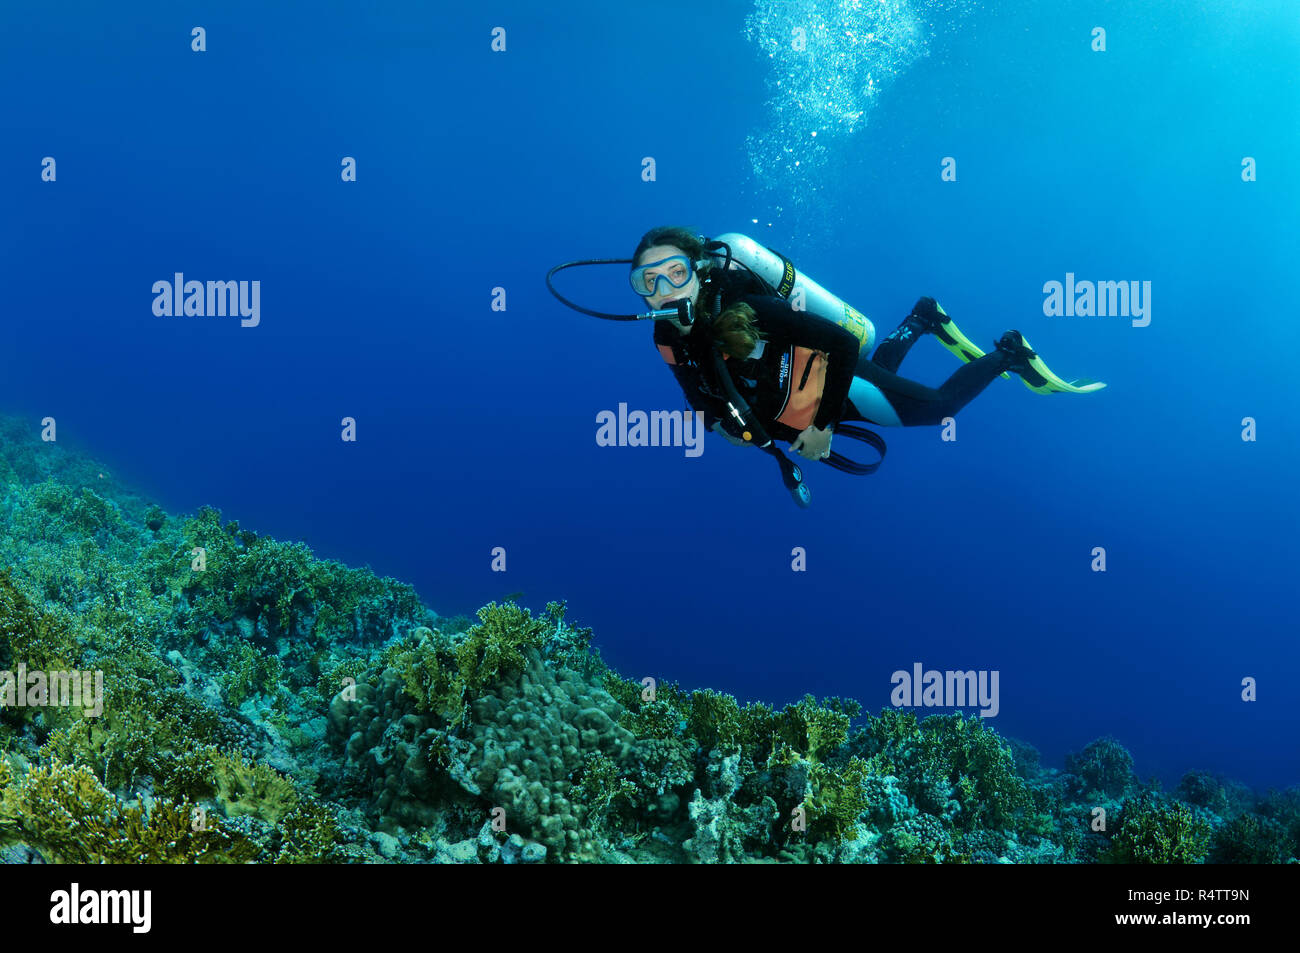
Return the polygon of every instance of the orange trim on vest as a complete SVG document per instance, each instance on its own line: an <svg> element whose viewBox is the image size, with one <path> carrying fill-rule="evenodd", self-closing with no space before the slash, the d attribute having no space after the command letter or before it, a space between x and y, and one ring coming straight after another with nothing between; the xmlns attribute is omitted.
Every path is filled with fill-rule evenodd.
<svg viewBox="0 0 1300 953"><path fill-rule="evenodd" d="M799 432L812 425L822 400L828 365L828 356L826 352L796 346L791 349L791 365L785 400L775 420ZM665 363L677 365L672 347L661 344L656 345ZM731 356L724 352L724 360Z"/></svg>
<svg viewBox="0 0 1300 953"><path fill-rule="evenodd" d="M775 420L800 432L811 425L817 413L825 387L828 359L826 352L796 346L792 348L792 355L789 382L785 403Z"/></svg>

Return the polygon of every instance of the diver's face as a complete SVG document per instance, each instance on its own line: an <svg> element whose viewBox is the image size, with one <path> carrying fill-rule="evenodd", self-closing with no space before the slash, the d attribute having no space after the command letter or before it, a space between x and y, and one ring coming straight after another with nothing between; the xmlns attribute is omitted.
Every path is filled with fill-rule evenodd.
<svg viewBox="0 0 1300 953"><path fill-rule="evenodd" d="M656 294L644 298L652 310L658 310L667 306L669 302L685 299L695 300L700 290L698 274L693 272L690 281L681 288L674 288L666 281L656 282L655 288ZM662 245L649 248L638 258L638 263L658 261L676 255L687 255L681 248L669 245ZM674 318L671 323L684 333L689 331L689 327L682 325ZM657 272L653 269L647 274L652 278ZM664 267L672 267L675 263L669 262Z"/></svg>

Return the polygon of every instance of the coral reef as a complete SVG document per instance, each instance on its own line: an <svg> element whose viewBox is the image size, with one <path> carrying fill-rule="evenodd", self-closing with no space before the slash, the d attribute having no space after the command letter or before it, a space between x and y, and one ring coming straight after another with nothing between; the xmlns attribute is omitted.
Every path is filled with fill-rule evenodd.
<svg viewBox="0 0 1300 953"><path fill-rule="evenodd" d="M1121 797L1134 787L1133 759L1127 750L1114 738L1106 737L1091 742L1080 752L1068 754L1066 758L1066 770L1080 779L1082 783L1082 793L1094 793L1110 797Z"/></svg>
<svg viewBox="0 0 1300 953"><path fill-rule="evenodd" d="M1211 827L1208 821L1200 817L1187 805L1166 800L1147 792L1126 801L1121 812L1119 826L1105 859L1117 863L1168 864L1202 863L1208 851Z"/></svg>
<svg viewBox="0 0 1300 953"><path fill-rule="evenodd" d="M0 669L93 670L102 676L103 707L38 705L0 707L0 849L5 857L72 863L317 863L796 862L885 863L1282 863L1295 861L1300 840L1300 788L1258 797L1245 788L1204 772L1188 772L1170 797L1137 784L1130 754L1114 738L1100 738L1068 758L1063 772L1044 766L1032 746L1002 736L979 717L894 710L866 713L853 700L806 697L779 707L707 690L631 682L606 666L591 645L592 631L568 622L563 602L535 614L511 599L446 619L423 606L410 586L315 556L306 546L251 532L210 507L184 518L133 494L93 462L36 441L20 423L0 417L0 554L0 663ZM1092 822L1098 806L1111 816L1108 828Z"/></svg>

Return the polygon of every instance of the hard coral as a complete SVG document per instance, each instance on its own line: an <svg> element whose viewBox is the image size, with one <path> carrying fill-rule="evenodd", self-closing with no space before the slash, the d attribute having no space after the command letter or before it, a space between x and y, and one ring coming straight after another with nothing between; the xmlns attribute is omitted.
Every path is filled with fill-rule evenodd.
<svg viewBox="0 0 1300 953"><path fill-rule="evenodd" d="M512 678L500 682L471 703L471 716L465 728L446 739L449 772L467 791L483 798L489 806L503 807L510 830L520 832L546 846L549 860L597 860L597 843L588 823L589 807L582 799L588 793L571 779L597 754L620 766L630 759L634 738L616 722L622 709L607 692L567 669L551 670L535 647L524 650L525 667Z"/></svg>
<svg viewBox="0 0 1300 953"><path fill-rule="evenodd" d="M1121 797L1132 788L1134 781L1132 755L1113 737L1105 737L1089 743L1081 752L1067 754L1066 759L1066 770L1082 779L1086 786L1086 793L1096 792L1109 797Z"/></svg>
<svg viewBox="0 0 1300 953"><path fill-rule="evenodd" d="M1017 773L1015 760L1008 744L976 715L968 719L960 714L935 714L919 722L913 713L887 709L878 716L870 716L849 747L862 754L873 774L897 776L907 794L922 809L949 820L962 831L1009 826L1022 828L1036 823L1033 813L1033 800L1023 779Z"/></svg>
<svg viewBox="0 0 1300 953"><path fill-rule="evenodd" d="M1111 847L1103 859L1112 863L1169 864L1201 863L1205 860L1211 831L1210 825L1182 804L1145 793L1126 800L1121 810L1119 825L1112 840Z"/></svg>
<svg viewBox="0 0 1300 953"><path fill-rule="evenodd" d="M1215 863L1262 864L1284 863L1291 857L1291 847L1287 833L1281 825L1272 819L1252 814L1242 814L1223 825L1214 832L1210 860Z"/></svg>
<svg viewBox="0 0 1300 953"><path fill-rule="evenodd" d="M470 627L455 652L459 673L471 697L477 697L485 687L522 670L525 664L524 651L530 648L540 649L554 631L559 620L553 616L535 620L529 611L513 603L500 605L494 602L478 610L479 624Z"/></svg>
<svg viewBox="0 0 1300 953"><path fill-rule="evenodd" d="M87 769L54 762L32 770L21 782L7 784L0 796L0 839L28 843L55 863L230 863L254 859L258 853L256 846L237 835L228 834L215 818L196 825L193 805L156 800L150 808L122 806Z"/></svg>
<svg viewBox="0 0 1300 953"><path fill-rule="evenodd" d="M22 663L30 670L69 670L80 657L80 649L74 635L61 620L37 609L35 604L19 586L9 570L0 568L0 661L6 670L12 670Z"/></svg>
<svg viewBox="0 0 1300 953"><path fill-rule="evenodd" d="M305 544L282 542L241 529L234 520L222 527L219 511L206 506L182 528L185 555L200 547L204 552L204 570L191 572L183 589L192 604L188 629L192 634L213 621L227 622L239 616L252 620L270 634L322 638L344 636L368 642L392 637L401 621L422 619L427 615L411 586L328 560L317 559Z"/></svg>

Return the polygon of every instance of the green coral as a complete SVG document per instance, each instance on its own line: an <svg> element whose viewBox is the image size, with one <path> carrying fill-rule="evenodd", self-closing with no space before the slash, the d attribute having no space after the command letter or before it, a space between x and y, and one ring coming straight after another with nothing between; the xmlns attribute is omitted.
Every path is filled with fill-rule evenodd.
<svg viewBox="0 0 1300 953"><path fill-rule="evenodd" d="M628 699L629 703L620 716L619 722L641 740L671 740L679 738L686 732L688 725L680 710L662 700L642 701L639 694ZM623 701L616 695L616 700Z"/></svg>
<svg viewBox="0 0 1300 953"><path fill-rule="evenodd" d="M870 808L865 788L869 773L866 762L854 756L842 770L834 770L823 764L816 764L811 774L811 793L806 805L809 811L810 830L813 834L835 840L857 840L859 819Z"/></svg>
<svg viewBox="0 0 1300 953"><path fill-rule="evenodd" d="M279 850L275 859L277 863L313 863L336 862L344 859L344 853L340 845L341 833L332 812L314 798L300 793L297 803L285 816L280 826L282 836Z"/></svg>
<svg viewBox="0 0 1300 953"><path fill-rule="evenodd" d="M38 611L32 600L16 583L11 572L0 568L0 660L8 671L22 663L30 670L72 670L81 655L80 645L69 627L48 613Z"/></svg>
<svg viewBox="0 0 1300 953"><path fill-rule="evenodd" d="M587 807L587 823L595 825L607 819L616 801L625 806L630 805L638 794L637 785L621 775L618 765L606 755L598 751L588 754L579 772L571 798Z"/></svg>
<svg viewBox="0 0 1300 953"><path fill-rule="evenodd" d="M1011 747L978 716L965 717L960 714L935 714L919 722L913 712L886 708L879 716L870 716L854 741L853 747L863 752L873 773L900 777L910 798L931 810L952 816L953 825L964 831L1009 827L1027 831L1044 830L1046 822L1035 810L1034 798L1019 773Z"/></svg>
<svg viewBox="0 0 1300 953"><path fill-rule="evenodd" d="M1104 860L1111 863L1166 864L1203 863L1208 851L1211 829L1208 822L1198 817L1187 806L1145 792L1126 801L1122 808L1118 826Z"/></svg>
<svg viewBox="0 0 1300 953"><path fill-rule="evenodd" d="M167 514L162 508L155 504L150 506L145 515L145 523L147 528L153 532L157 532L161 530L167 521Z"/></svg>
<svg viewBox="0 0 1300 953"><path fill-rule="evenodd" d="M741 706L734 697L707 689L686 693L671 683L658 685L654 701L643 701L639 685L610 677L604 683L626 708L619 722L644 742L668 743L689 741L701 751L738 752L743 773L750 774L760 770L772 777L787 805L803 805L812 839L849 840L856 838L859 818L868 806L863 784L869 771L864 761L842 756L852 719L862 713L858 703L832 697L820 703L810 695L777 711L760 701Z"/></svg>
<svg viewBox="0 0 1300 953"><path fill-rule="evenodd" d="M800 702L787 706L772 718L773 745L785 744L813 761L823 761L847 742L851 719L861 714L861 707L857 702L834 698L826 699L820 706L812 695L806 695Z"/></svg>
<svg viewBox="0 0 1300 953"><path fill-rule="evenodd" d="M625 677L607 666L593 678L593 682L601 687L608 693L624 708L632 708L639 704L646 687L641 683Z"/></svg>
<svg viewBox="0 0 1300 953"><path fill-rule="evenodd" d="M294 780L246 758L255 735L202 700L206 686L215 680L232 708L253 691L269 692L284 709L265 723L292 747L308 744L318 735L297 730L306 703L333 658L322 650L324 640L374 641L428 616L411 587L313 557L305 546L258 537L206 508L190 521L171 520L161 508L117 489L101 468L55 446L36 446L24 428L0 418L0 431L14 438L0 445L4 473L17 481L0 500L0 550L9 569L0 570L0 669L94 670L102 674L104 709L97 718L85 714L86 706L7 709L0 725L0 745L22 756L0 768L0 783L9 811L0 821L0 838L33 845L49 858L73 861L206 861L205 844L225 838L224 855L263 860L320 861L358 853L338 846L339 829L331 809ZM108 842L109 830L80 820L78 803L117 826L121 838ZM278 658L265 650L267 636L293 634ZM209 572L193 572L191 550L203 546ZM196 811L208 812L208 828L186 832ZM346 666L373 669L375 651ZM309 766L300 772L305 785L318 777ZM68 823L83 825L82 840Z"/></svg>
<svg viewBox="0 0 1300 953"><path fill-rule="evenodd" d="M288 778L268 766L248 760L236 753L212 751L209 757L209 768L206 779L216 800L227 817L251 817L270 825L276 836L272 838L273 858L276 863L325 863L340 860L341 833L332 812Z"/></svg>
<svg viewBox="0 0 1300 953"><path fill-rule="evenodd" d="M239 615L262 621L276 634L309 634L318 638L346 636L356 639L387 637L389 619L421 619L426 614L411 586L376 576L367 569L354 569L333 561L316 559L305 544L280 542L240 528L237 520L222 525L219 511L206 506L182 528L183 554L188 562L194 549L203 549L204 570L191 572L183 590L192 607L187 625L189 634L199 633L210 621L228 621Z"/></svg>
<svg viewBox="0 0 1300 953"><path fill-rule="evenodd" d="M707 689L693 691L685 700L686 725L690 733L705 751L718 747L744 746L744 741L749 741L752 749L754 739L743 739L741 730L742 710L734 697ZM669 700L673 697L670 691Z"/></svg>
<svg viewBox="0 0 1300 953"><path fill-rule="evenodd" d="M195 792L182 776L190 756L209 747L234 742L235 734L209 709L177 690L165 689L148 692L134 687L106 709L101 718L78 718L69 713L66 722L51 732L40 750L42 758L90 767L113 789L131 786L144 777L153 778L159 790L168 790L181 797Z"/></svg>
<svg viewBox="0 0 1300 953"><path fill-rule="evenodd" d="M101 531L113 529L122 526L121 516L113 505L87 488L83 490L71 506L70 523L85 535L93 535Z"/></svg>
<svg viewBox="0 0 1300 953"><path fill-rule="evenodd" d="M172 854L152 858L148 862L210 862L201 849L208 834L225 834L243 859L265 859L277 862L329 862L339 859L340 833L332 813L303 791L288 777L238 753L209 746L168 753L166 759L152 760L139 751L130 752L137 771L146 766L153 772L163 820L172 827L180 805L185 805L186 826L205 802L215 803L219 813L203 812L205 829L191 851L184 843ZM89 743L61 729L40 751L47 767L32 773L15 797L27 808L10 807L11 821L28 813L79 798L98 814L115 818L115 823L154 821L152 812L147 818L122 805L85 764L66 764L64 754L87 758ZM75 812L51 814L53 821L43 826L28 818L18 825L27 840L46 846L70 862L147 862L115 859L78 859L72 845L77 839ZM110 748L135 733L121 729L106 732L102 743ZM105 762L111 777L120 780L124 770L112 759ZM258 823L241 828L227 821L251 818ZM95 842L91 846L102 853L109 849ZM0 811L0 832L5 817Z"/></svg>
<svg viewBox="0 0 1300 953"><path fill-rule="evenodd" d="M217 680L223 689L226 700L231 706L237 708L250 696L258 693L265 694L277 702L280 698L280 683L283 677L283 665L278 657L267 655L255 647L246 643L238 643L222 668Z"/></svg>
<svg viewBox="0 0 1300 953"><path fill-rule="evenodd" d="M216 818L197 823L194 805L161 800L148 807L122 805L88 769L55 762L32 769L22 781L14 784L8 768L0 779L0 840L25 842L41 850L52 863L239 863L257 858L258 847L237 834L228 833Z"/></svg>
<svg viewBox="0 0 1300 953"><path fill-rule="evenodd" d="M686 693L670 682L657 686L654 702L642 701L639 685L614 678L605 680L615 698L628 709L623 722L640 737L673 738L684 730L705 752L714 748L740 748L747 760L755 764L767 761L783 746L809 760L822 761L845 744L851 720L862 712L859 703L835 698L825 699L820 705L811 694L777 712L763 702L752 702L742 707L733 696L706 689Z"/></svg>
<svg viewBox="0 0 1300 953"><path fill-rule="evenodd" d="M209 749L206 753L207 765L201 779L229 817L252 815L272 825L278 824L298 806L299 797L294 784L278 772L265 765L247 760L237 753Z"/></svg>
<svg viewBox="0 0 1300 953"><path fill-rule="evenodd" d="M1039 820L1031 811L1032 800L1023 779L1017 774L1015 760L1009 745L978 716L964 717L960 714L930 716L922 725L921 755L931 776L937 775L955 783L962 809L957 825L964 830L1010 826L1027 830L1041 827Z"/></svg>
<svg viewBox="0 0 1300 953"><path fill-rule="evenodd" d="M904 766L914 760L920 736L920 728L914 712L895 709L885 709L878 716L868 715L866 721L859 729L854 738L855 746L869 755L869 763L875 772L882 775L902 775Z"/></svg>
<svg viewBox="0 0 1300 953"><path fill-rule="evenodd" d="M1216 863L1253 864L1274 864L1285 863L1291 855L1292 850L1286 830L1275 820L1253 814L1242 814L1224 824L1213 833L1210 861Z"/></svg>
<svg viewBox="0 0 1300 953"><path fill-rule="evenodd" d="M1292 856L1300 856L1300 787L1293 786L1281 791L1270 791L1259 805L1258 811L1261 816L1276 822L1286 833L1289 850Z"/></svg>
<svg viewBox="0 0 1300 953"><path fill-rule="evenodd" d="M316 664L320 674L315 690L314 701L331 699L349 684L348 679L354 684L360 683L372 669L374 664L369 655L346 658L322 665L318 661ZM415 632L432 632L426 628L420 627ZM408 685L411 694L415 697L415 690Z"/></svg>
<svg viewBox="0 0 1300 953"><path fill-rule="evenodd" d="M402 679L406 694L413 698L419 711L435 713L452 725L462 725L469 716L465 681L460 673L455 644L445 633L420 626L386 648L382 662L383 667L392 667ZM339 690L337 686L328 686L333 690L323 693L330 698ZM341 669L340 673L352 674L350 669Z"/></svg>
<svg viewBox="0 0 1300 953"><path fill-rule="evenodd" d="M50 516L59 517L63 514L71 511L73 500L73 492L71 488L47 478L47 480L31 488L30 493L33 504Z"/></svg>
<svg viewBox="0 0 1300 953"><path fill-rule="evenodd" d="M970 855L955 849L950 835L939 820L931 815L918 814L901 822L890 829L883 840L888 856L895 862L909 864L924 864L970 862Z"/></svg>
<svg viewBox="0 0 1300 953"><path fill-rule="evenodd" d="M115 505L88 488L82 488L79 493L70 486L48 479L30 490L33 504L50 517L60 522L79 535L92 537L102 531L117 531L124 528L124 520Z"/></svg>
<svg viewBox="0 0 1300 953"><path fill-rule="evenodd" d="M562 609L558 618L551 614L556 603L548 604L548 617L534 619L529 610L510 602L500 605L493 602L478 610L479 623L470 627L455 652L459 674L470 697L478 697L486 686L498 683L503 677L521 672L525 664L524 649L531 647L539 649L545 645L562 615Z"/></svg>
<svg viewBox="0 0 1300 953"><path fill-rule="evenodd" d="M1132 788L1134 781L1132 755L1115 739L1109 736L1092 741L1081 752L1066 754L1066 770L1082 779L1086 787L1085 793L1095 793L1114 798L1121 797Z"/></svg>
<svg viewBox="0 0 1300 953"><path fill-rule="evenodd" d="M1208 772L1202 771L1194 771L1183 774L1176 791L1178 797L1189 804L1203 807L1217 814L1227 814L1229 807L1229 796L1222 779Z"/></svg>
<svg viewBox="0 0 1300 953"><path fill-rule="evenodd" d="M468 717L468 703L483 694L486 689L523 670L526 663L524 652L529 649L542 650L557 637L572 632L563 623L564 603L549 602L544 615L535 619L529 610L512 603L499 604L492 602L478 610L479 623L460 634L420 627L388 647L383 656L383 665L393 667L403 680L406 693L416 700L419 710L437 714L453 725L463 724Z"/></svg>

